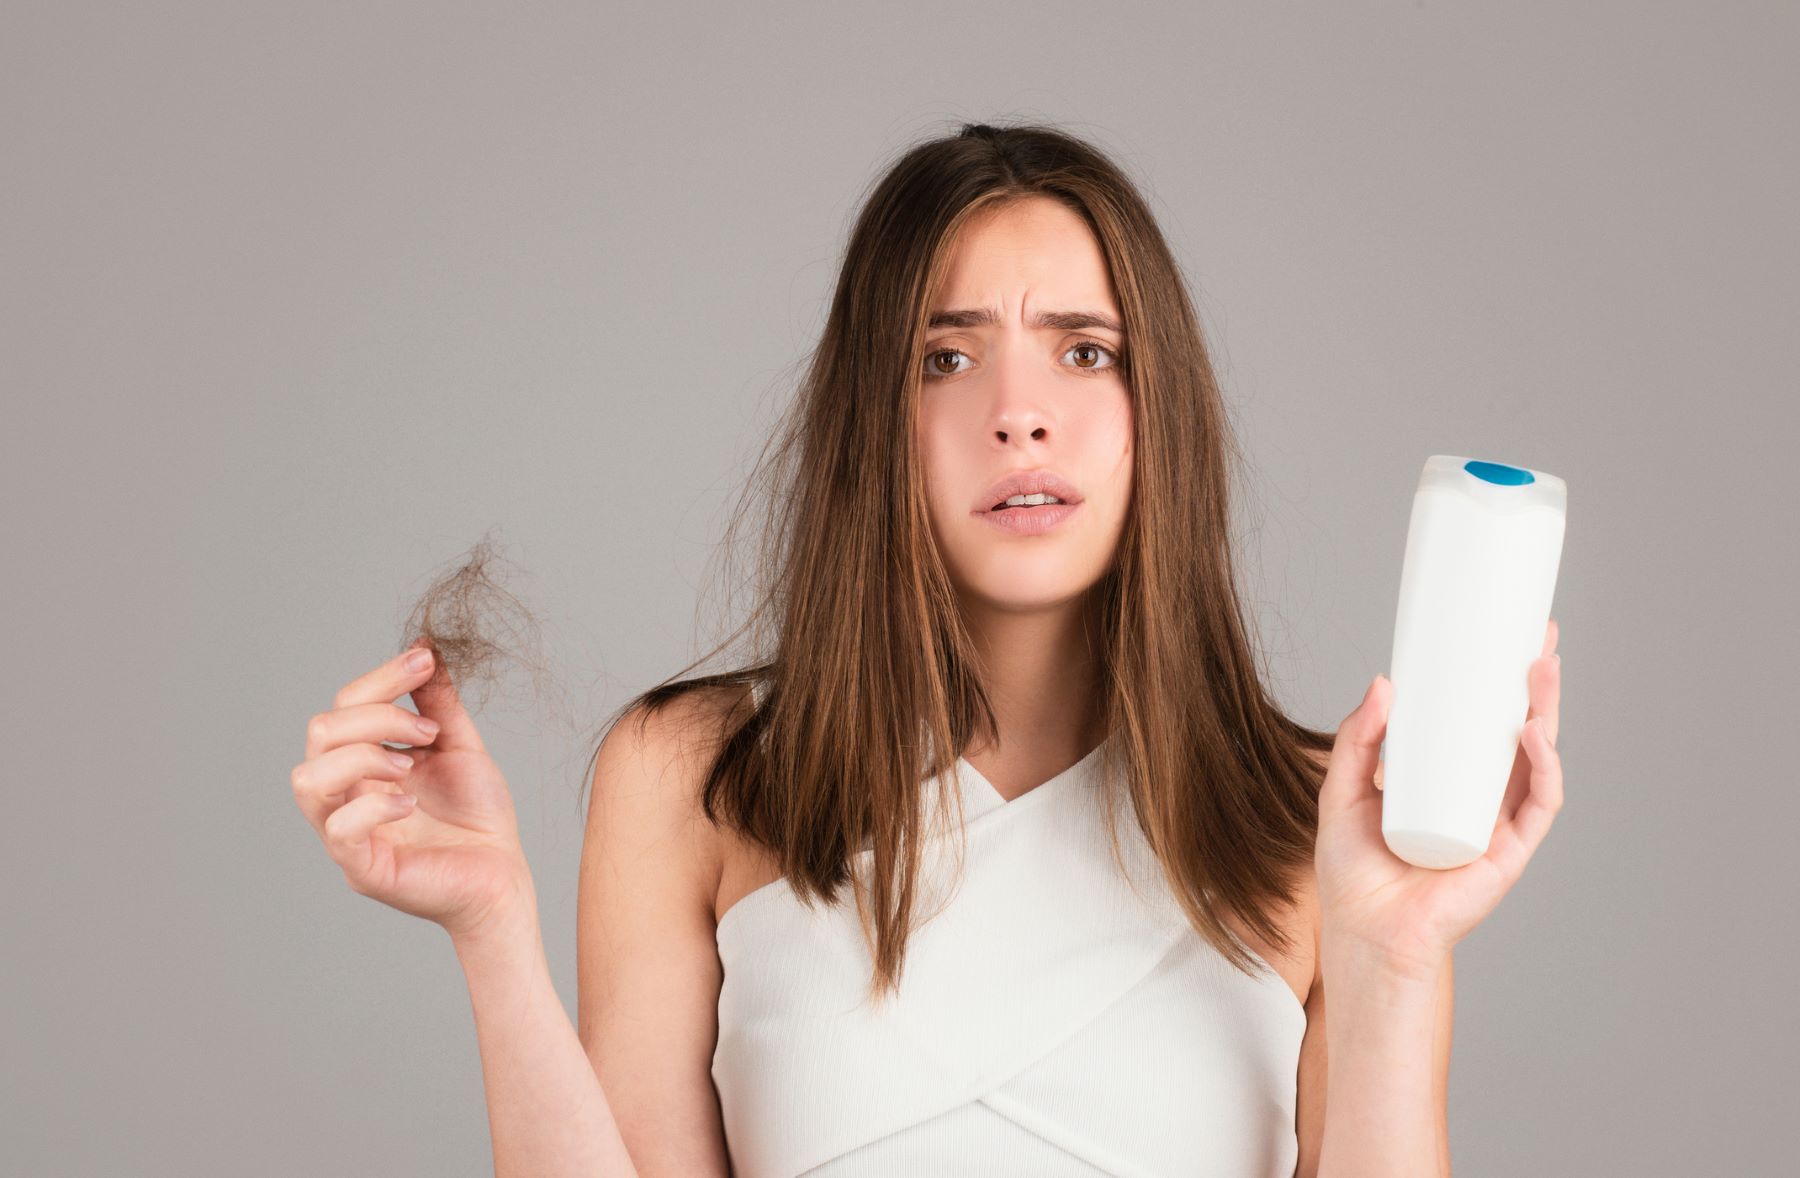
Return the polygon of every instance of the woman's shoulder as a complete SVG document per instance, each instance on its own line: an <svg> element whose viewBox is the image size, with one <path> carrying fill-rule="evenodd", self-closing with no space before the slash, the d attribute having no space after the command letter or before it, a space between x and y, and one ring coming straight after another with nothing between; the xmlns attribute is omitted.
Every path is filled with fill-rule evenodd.
<svg viewBox="0 0 1800 1178"><path fill-rule="evenodd" d="M701 682L683 685L672 691L660 688L653 698L640 698L615 721L602 743L602 753L655 765L662 777L673 771L677 780L669 788L677 794L696 794L728 733L728 727L752 696L749 684ZM688 789L673 789L674 784L686 785Z"/></svg>
<svg viewBox="0 0 1800 1178"><path fill-rule="evenodd" d="M697 885L711 901L722 869L724 845L719 832L705 817L701 794L725 733L725 726L748 688L724 684L701 684L654 702L637 702L615 721L602 741L593 772L592 794L587 823L590 836L608 826L630 825L646 843L658 840L684 848Z"/></svg>

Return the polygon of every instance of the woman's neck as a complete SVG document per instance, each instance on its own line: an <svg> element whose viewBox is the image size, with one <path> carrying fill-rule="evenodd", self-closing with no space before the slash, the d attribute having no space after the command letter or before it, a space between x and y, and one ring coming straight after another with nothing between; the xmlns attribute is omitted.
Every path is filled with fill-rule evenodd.
<svg viewBox="0 0 1800 1178"><path fill-rule="evenodd" d="M983 681L999 727L998 745L977 742L965 755L992 781L983 764L993 764L1004 777L1037 780L1032 774L1047 766L1053 772L1072 764L1092 750L1103 737L1099 700L1100 660L1086 631L1081 605L1074 602L1066 609L972 613L968 622L983 661Z"/></svg>

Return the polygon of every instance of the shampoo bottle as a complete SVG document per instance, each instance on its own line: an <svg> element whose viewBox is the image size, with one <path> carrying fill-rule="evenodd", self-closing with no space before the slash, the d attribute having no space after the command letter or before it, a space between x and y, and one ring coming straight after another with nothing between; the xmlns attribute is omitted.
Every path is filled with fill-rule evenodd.
<svg viewBox="0 0 1800 1178"><path fill-rule="evenodd" d="M1469 863L1487 852L1527 717L1529 667L1542 653L1562 547L1566 508L1565 481L1542 471L1458 456L1432 455L1427 459L1415 493L1404 555L1389 677L1393 688L1383 755L1382 835L1395 856L1417 866L1446 870Z"/></svg>

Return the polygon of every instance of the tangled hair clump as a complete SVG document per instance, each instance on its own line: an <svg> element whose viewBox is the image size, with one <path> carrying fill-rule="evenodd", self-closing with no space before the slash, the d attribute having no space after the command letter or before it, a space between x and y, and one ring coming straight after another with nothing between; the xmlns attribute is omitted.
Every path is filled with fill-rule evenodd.
<svg viewBox="0 0 1800 1178"><path fill-rule="evenodd" d="M481 710L496 687L507 664L523 669L533 685L533 703L566 717L568 713L562 688L549 673L543 651L541 622L522 599L504 586L497 570L511 565L500 554L490 535L485 535L466 553L435 578L415 601L402 627L402 650L422 645L433 651L438 675L447 675L466 709L473 715Z"/></svg>

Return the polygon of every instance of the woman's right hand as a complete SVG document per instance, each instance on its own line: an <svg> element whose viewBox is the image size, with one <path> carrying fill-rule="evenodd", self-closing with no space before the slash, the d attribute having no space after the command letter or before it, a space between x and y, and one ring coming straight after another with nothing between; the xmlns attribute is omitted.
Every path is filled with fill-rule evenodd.
<svg viewBox="0 0 1800 1178"><path fill-rule="evenodd" d="M432 675L434 662L428 649L417 646L343 686L329 710L312 716L307 726L305 758L291 774L295 799L354 891L443 926L455 938L480 931L525 909L535 911L535 897L506 780L488 753L446 672ZM416 715L395 702L410 692L419 711ZM405 755L383 747L382 741L413 745ZM423 664L410 668L408 658L424 653ZM410 767L390 758L410 755ZM436 729L421 730L421 719Z"/></svg>

